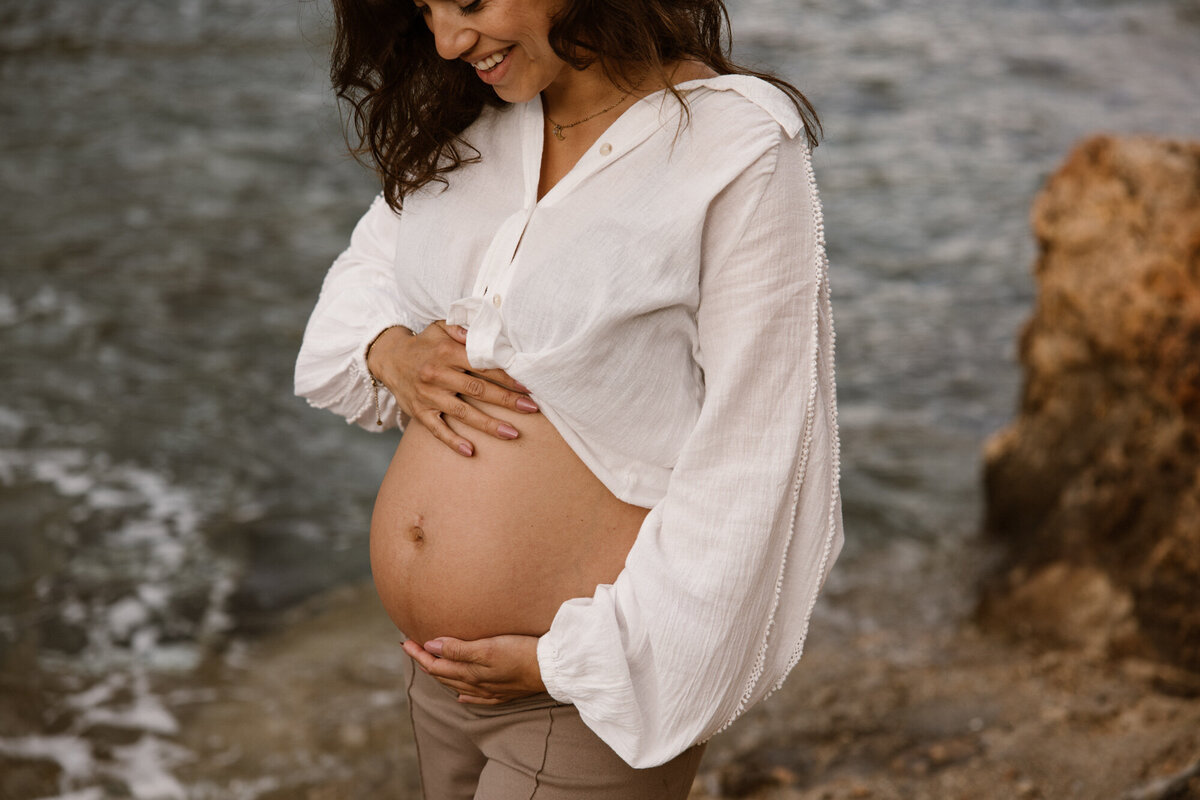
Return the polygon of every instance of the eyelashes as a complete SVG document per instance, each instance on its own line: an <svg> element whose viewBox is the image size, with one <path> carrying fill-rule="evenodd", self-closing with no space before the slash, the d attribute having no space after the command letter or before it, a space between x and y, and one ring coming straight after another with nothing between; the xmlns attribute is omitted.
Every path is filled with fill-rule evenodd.
<svg viewBox="0 0 1200 800"><path fill-rule="evenodd" d="M483 4L483 0L475 0L465 5L459 7L459 12L464 16L472 14L478 11ZM430 7L426 4L416 4L417 13L422 17L428 17L431 13Z"/></svg>

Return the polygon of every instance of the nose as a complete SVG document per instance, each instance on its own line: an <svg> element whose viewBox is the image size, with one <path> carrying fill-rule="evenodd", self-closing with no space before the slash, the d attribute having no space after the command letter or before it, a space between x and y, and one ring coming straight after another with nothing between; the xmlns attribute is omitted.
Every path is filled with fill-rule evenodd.
<svg viewBox="0 0 1200 800"><path fill-rule="evenodd" d="M463 15L449 3L430 3L426 21L434 36L436 49L440 57L447 60L453 60L459 58L475 44L476 34L465 22Z"/></svg>

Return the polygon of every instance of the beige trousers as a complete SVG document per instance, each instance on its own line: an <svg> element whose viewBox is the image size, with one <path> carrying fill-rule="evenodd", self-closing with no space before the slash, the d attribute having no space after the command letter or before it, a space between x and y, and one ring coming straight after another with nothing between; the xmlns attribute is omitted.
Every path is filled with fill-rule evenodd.
<svg viewBox="0 0 1200 800"><path fill-rule="evenodd" d="M455 693L408 662L407 669L408 698L418 755L424 800L686 800L698 768L705 745L697 745L662 766L641 770L630 768L585 725L573 705L559 703L544 693L489 707L459 703Z"/></svg>

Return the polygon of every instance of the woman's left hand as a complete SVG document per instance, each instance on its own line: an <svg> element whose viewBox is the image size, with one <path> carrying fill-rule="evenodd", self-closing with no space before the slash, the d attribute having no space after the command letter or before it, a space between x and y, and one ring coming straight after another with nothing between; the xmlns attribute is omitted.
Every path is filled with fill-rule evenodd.
<svg viewBox="0 0 1200 800"><path fill-rule="evenodd" d="M545 691L537 660L537 637L521 635L503 635L472 641L465 641L447 637L440 637L425 643L424 648L411 639L403 643L404 651L417 662L418 667L448 687L459 692L459 701L470 704L493 705Z"/></svg>

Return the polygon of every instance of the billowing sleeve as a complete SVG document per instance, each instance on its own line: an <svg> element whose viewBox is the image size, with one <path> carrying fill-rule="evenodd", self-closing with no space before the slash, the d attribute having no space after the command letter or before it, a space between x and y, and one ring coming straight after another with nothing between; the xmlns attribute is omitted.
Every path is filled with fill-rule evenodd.
<svg viewBox="0 0 1200 800"><path fill-rule="evenodd" d="M308 321L295 369L295 393L308 401L310 405L329 410L371 431L399 427L399 410L389 391L381 389L378 393L382 426L376 425L375 397L365 359L367 347L386 328L399 325L417 332L423 328L399 296L395 273L398 219L380 193L356 226L348 248L335 259L324 280L318 301Z"/></svg>
<svg viewBox="0 0 1200 800"><path fill-rule="evenodd" d="M698 422L677 460L664 498L650 510L617 580L598 587L593 596L564 602L538 646L538 661L547 691L558 700L575 704L585 723L632 766L642 768L663 763L729 725L746 709L779 687L800 656L816 597L842 545L832 327L822 220L806 142L781 138L713 201L706 222L697 325L705 395Z"/></svg>

